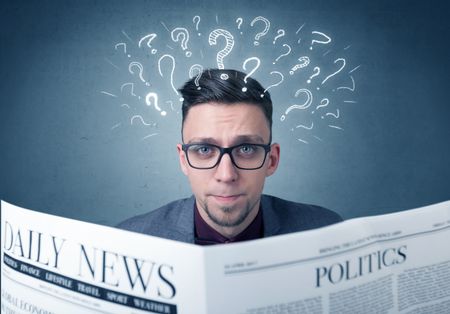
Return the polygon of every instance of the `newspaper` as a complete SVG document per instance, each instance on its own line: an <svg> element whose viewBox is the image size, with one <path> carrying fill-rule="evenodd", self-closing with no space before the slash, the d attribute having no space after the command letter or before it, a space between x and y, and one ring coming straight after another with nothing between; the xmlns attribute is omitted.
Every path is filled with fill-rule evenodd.
<svg viewBox="0 0 450 314"><path fill-rule="evenodd" d="M1 219L1 313L180 313L199 314L214 313L258 314L291 313L450 313L450 201L412 210L378 216L352 219L335 225L313 230L240 243L202 247L31 211L3 202Z"/></svg>

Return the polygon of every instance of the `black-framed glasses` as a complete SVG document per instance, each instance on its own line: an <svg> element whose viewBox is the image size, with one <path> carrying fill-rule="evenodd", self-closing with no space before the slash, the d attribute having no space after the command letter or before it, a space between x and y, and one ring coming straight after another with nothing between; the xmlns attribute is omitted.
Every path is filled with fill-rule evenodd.
<svg viewBox="0 0 450 314"><path fill-rule="evenodd" d="M193 143L191 144L183 144L181 149L185 152L189 164L192 168L199 169L211 169L217 166L220 162L224 154L228 154L234 166L239 169L248 170L253 170L260 169L266 160L267 154L272 149L270 144L262 144L244 143L226 148L211 144L205 143Z"/></svg>

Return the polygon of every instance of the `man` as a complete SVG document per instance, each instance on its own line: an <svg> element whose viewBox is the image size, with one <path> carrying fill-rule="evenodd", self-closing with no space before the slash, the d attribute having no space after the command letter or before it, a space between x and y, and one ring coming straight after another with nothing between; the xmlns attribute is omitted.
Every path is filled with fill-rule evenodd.
<svg viewBox="0 0 450 314"><path fill-rule="evenodd" d="M337 214L329 210L316 206L294 203L270 196L262 195L265 179L276 171L280 157L280 145L272 142L272 104L270 96L256 80L249 78L244 82L246 74L238 71L213 69L204 72L196 86L194 79L189 80L180 91L184 99L182 107L182 143L177 145L181 169L188 178L194 195L190 198L175 201L151 212L131 218L118 225L119 228L175 240L202 245L243 241L316 228L338 222L342 220Z"/></svg>

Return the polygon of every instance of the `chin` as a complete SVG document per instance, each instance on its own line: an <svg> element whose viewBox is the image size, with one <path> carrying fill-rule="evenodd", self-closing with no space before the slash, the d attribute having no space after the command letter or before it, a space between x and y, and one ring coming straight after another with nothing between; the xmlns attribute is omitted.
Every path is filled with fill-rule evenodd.
<svg viewBox="0 0 450 314"><path fill-rule="evenodd" d="M251 210L243 204L244 205L238 206L237 204L233 206L215 206L207 207L207 213L211 220L218 225L224 227L236 227L242 224L248 216L250 214Z"/></svg>

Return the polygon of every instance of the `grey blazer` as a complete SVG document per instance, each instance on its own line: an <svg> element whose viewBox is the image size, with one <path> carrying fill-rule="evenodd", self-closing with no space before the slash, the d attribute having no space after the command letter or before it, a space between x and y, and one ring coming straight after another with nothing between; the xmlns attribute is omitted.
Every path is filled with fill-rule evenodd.
<svg viewBox="0 0 450 314"><path fill-rule="evenodd" d="M291 202L267 195L262 195L261 200L264 228L264 237L267 237L317 228L342 221L341 217L333 211L317 206ZM195 199L192 195L192 197L175 201L148 213L136 216L128 219L118 224L117 227L122 229L178 241L189 243L194 243L194 205Z"/></svg>

